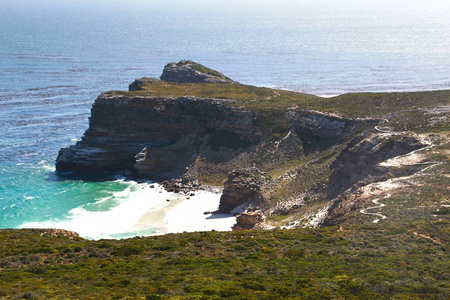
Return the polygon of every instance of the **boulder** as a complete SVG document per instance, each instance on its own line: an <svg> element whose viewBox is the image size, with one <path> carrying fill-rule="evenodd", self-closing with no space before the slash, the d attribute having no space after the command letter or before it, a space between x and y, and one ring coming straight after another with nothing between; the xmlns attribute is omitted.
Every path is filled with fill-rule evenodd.
<svg viewBox="0 0 450 300"><path fill-rule="evenodd" d="M182 60L178 63L172 62L166 65L160 78L165 81L179 83L235 83L234 81L219 72L192 61L188 60Z"/></svg>
<svg viewBox="0 0 450 300"><path fill-rule="evenodd" d="M228 179L224 184L224 188L223 193L220 199L219 211L228 213L238 206L245 204L257 207L263 206L267 201L263 194L264 187L269 185L272 181L271 177L265 173L260 171L256 168L245 168L247 169L235 170L229 174Z"/></svg>
<svg viewBox="0 0 450 300"><path fill-rule="evenodd" d="M266 219L261 211L257 211L253 212L244 212L236 216L236 223L232 228L233 231L248 230L253 228L259 223L263 222Z"/></svg>

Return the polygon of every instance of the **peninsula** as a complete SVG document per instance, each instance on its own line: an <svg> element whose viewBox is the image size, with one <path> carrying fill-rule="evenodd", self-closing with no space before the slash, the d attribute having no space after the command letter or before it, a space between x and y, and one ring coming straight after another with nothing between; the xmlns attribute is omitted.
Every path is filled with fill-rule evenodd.
<svg viewBox="0 0 450 300"><path fill-rule="evenodd" d="M141 78L130 84L129 91L112 91L101 94L93 104L89 127L82 139L74 145L60 150L56 163L57 171L84 174L125 171L132 178L145 178L163 182L166 189L184 193L209 185L223 188L219 210L227 213L238 207L247 211L237 217L236 232L196 232L116 240L88 241L69 231L50 229L0 230L0 299L53 299L72 298L95 299L437 299L448 299L450 295L449 243L450 213L450 91L394 93L357 93L325 98L295 92L241 84L216 71L191 61L181 61L165 66L161 79Z"/></svg>

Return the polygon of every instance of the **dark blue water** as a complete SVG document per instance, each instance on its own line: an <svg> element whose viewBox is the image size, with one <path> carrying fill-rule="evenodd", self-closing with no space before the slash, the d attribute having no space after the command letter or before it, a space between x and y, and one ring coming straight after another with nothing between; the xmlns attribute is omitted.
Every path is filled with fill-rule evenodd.
<svg viewBox="0 0 450 300"><path fill-rule="evenodd" d="M54 172L54 161L59 148L73 144L87 128L91 105L99 92L116 89L127 89L128 84L136 78L145 76L159 77L166 62L191 59L213 68L242 83L281 88L328 96L349 92L370 91L405 91L450 89L450 2L444 1L345 1L246 1L169 1L50 1L3 0L0 9L0 228L21 227L30 224L59 224L73 218L80 209L103 212L122 204L143 186L121 181L90 182L58 178ZM104 203L105 199L110 199L107 205L95 206L97 202Z"/></svg>

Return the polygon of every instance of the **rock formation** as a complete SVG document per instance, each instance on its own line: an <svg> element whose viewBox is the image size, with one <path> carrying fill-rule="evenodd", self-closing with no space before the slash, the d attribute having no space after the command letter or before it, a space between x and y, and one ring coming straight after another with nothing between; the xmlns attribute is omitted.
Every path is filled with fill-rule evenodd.
<svg viewBox="0 0 450 300"><path fill-rule="evenodd" d="M223 178L232 170L247 167L251 159L261 167L268 163L273 163L277 160L260 161L264 154L271 150L268 145L279 132L286 134L286 129L295 133L283 143L291 147L277 147L280 162L285 163L302 153L311 142L304 143L305 149L300 146L305 139L330 140L340 140L367 121L352 120L316 112L309 112L299 108L283 110L275 109L268 115L266 112L246 107L241 99L226 99L191 96L172 97L159 95L153 91L153 87L162 89L170 94L170 88L180 88L156 79L144 78L135 81L130 86L131 92L115 93L104 93L97 98L92 108L89 127L82 139L74 145L60 150L56 162L56 170L61 171L70 171L83 174L128 170L138 176L156 180L179 178L186 174L196 177L208 176L207 171ZM175 76L181 82L199 82L200 77L210 82L223 82L224 75L189 61L167 64L162 77L166 81ZM231 90L246 89L253 93L254 88L235 83ZM149 92L136 94L131 91L146 91L146 87ZM203 73L199 71L200 67L207 69ZM283 123L283 131L278 130Z"/></svg>
<svg viewBox="0 0 450 300"><path fill-rule="evenodd" d="M177 63L173 62L166 65L161 76L161 80L170 82L183 83L233 83L234 81L219 72L215 71L195 62L187 60L183 60Z"/></svg>
<svg viewBox="0 0 450 300"><path fill-rule="evenodd" d="M257 211L253 212L243 212L236 216L236 223L232 228L233 231L247 230L255 228L256 225L264 221L265 219L264 214L260 211Z"/></svg>
<svg viewBox="0 0 450 300"><path fill-rule="evenodd" d="M367 132L354 138L340 154L331 165L332 172L330 178L330 186L328 196L330 199L336 197L354 184L368 176L374 169L375 165L390 158L401 155L426 146L418 137L411 135L389 134L371 133Z"/></svg>
<svg viewBox="0 0 450 300"><path fill-rule="evenodd" d="M267 174L260 171L256 168L249 168L247 169L235 170L230 173L227 180L224 184L223 194L220 199L219 211L226 213L228 213L238 206L245 204L248 206L257 207L262 207L268 203L263 194L263 191L265 187L269 186L272 180Z"/></svg>
<svg viewBox="0 0 450 300"><path fill-rule="evenodd" d="M214 136L222 134L234 136L238 143L244 145L258 141L260 135L259 130L253 123L254 114L251 110L232 106L230 101L203 99L192 97L168 98L146 97L111 97L104 94L97 99L91 111L90 126L84 135L83 139L73 146L59 150L56 167L59 171L94 172L125 170L135 170L139 176L155 179L169 179L184 174L186 168L196 159L196 155L202 147L206 147Z"/></svg>

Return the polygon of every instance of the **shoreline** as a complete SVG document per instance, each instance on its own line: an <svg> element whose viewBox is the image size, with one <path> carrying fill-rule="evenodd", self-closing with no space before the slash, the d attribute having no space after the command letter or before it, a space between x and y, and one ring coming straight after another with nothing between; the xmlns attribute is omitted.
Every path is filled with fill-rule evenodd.
<svg viewBox="0 0 450 300"><path fill-rule="evenodd" d="M218 210L222 190L217 187L203 186L187 193L168 192L160 183L118 179L127 184L124 189L113 193L109 196L97 199L73 208L68 211L66 216L62 218L27 222L21 224L16 228L56 229L76 232L79 236L90 240L131 238L139 236L151 236L182 232L207 231L215 230L220 231L230 231L237 219L233 214L215 215L204 213Z"/></svg>

